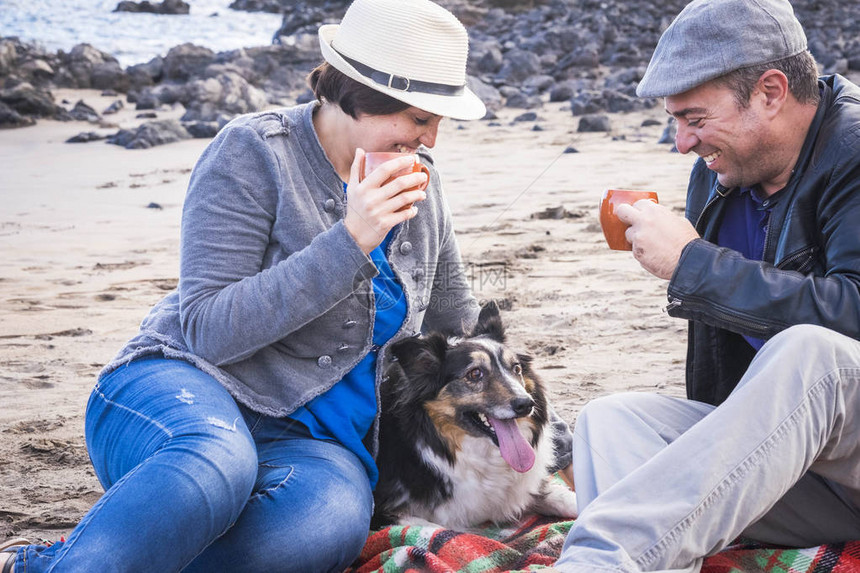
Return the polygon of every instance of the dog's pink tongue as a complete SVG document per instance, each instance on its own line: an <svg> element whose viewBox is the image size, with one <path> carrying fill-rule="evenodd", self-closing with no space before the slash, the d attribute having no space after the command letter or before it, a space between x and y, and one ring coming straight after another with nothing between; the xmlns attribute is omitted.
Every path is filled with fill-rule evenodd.
<svg viewBox="0 0 860 573"><path fill-rule="evenodd" d="M535 461L535 453L532 447L521 433L514 418L503 420L487 417L488 420L496 433L502 458L516 471L522 473L531 469Z"/></svg>

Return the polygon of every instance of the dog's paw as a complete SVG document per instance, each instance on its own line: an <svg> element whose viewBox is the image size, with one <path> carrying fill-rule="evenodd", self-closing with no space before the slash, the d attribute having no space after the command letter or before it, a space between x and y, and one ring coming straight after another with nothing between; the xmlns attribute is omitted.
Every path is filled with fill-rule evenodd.
<svg viewBox="0 0 860 573"><path fill-rule="evenodd" d="M398 519L398 525L417 527L425 527L437 529L447 529L443 526L438 524L416 516L405 516Z"/></svg>
<svg viewBox="0 0 860 573"><path fill-rule="evenodd" d="M543 483L539 493L534 495L531 508L533 512L541 515L574 518L578 517L578 511L575 492L564 485L547 479Z"/></svg>

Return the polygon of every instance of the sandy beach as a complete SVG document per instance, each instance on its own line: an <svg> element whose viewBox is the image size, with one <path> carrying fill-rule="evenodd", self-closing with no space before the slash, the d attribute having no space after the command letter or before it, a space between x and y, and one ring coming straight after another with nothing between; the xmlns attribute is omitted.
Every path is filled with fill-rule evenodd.
<svg viewBox="0 0 860 573"><path fill-rule="evenodd" d="M0 539L16 536L55 539L67 534L103 492L87 460L82 415L97 372L135 331L146 312L177 283L180 213L191 168L209 140L195 139L145 150L128 150L101 142L68 145L64 140L83 131L115 132L117 128L42 120L34 127L0 131L0 252L0 460ZM692 157L670 152L671 145L657 143L666 121L661 107L636 114L611 114L612 133L577 133L578 120L561 104L546 104L538 113L539 121L512 122L523 110L502 109L496 122L443 122L434 154L454 216L460 244L478 299L499 299L512 343L533 356L537 370L548 385L557 411L572 424L584 403L604 394L632 390L682 395L686 323L664 314L666 282L648 275L628 253L608 250L597 221L597 202L608 187L658 190L661 202L681 212ZM72 105L80 98L97 110L112 102L95 91L57 91L55 97ZM135 112L128 108L111 118L119 127L133 126ZM159 118L181 116L181 108L159 113ZM641 127L644 119L657 119L660 125Z"/></svg>

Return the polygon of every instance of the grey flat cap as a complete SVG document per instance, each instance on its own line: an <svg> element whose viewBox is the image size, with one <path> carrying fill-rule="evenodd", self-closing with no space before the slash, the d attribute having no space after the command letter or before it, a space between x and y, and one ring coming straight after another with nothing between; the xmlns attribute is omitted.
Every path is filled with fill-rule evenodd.
<svg viewBox="0 0 860 573"><path fill-rule="evenodd" d="M636 90L639 97L662 97L680 94L707 81L738 69L773 61L798 54L807 49L807 38L800 23L795 16L791 4L785 0L695 0L684 8L662 35L644 75Z"/></svg>

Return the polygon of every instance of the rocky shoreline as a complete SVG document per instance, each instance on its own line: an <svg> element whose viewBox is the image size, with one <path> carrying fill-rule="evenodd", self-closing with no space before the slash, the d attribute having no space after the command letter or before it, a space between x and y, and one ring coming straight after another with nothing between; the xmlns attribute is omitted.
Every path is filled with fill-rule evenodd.
<svg viewBox="0 0 860 573"><path fill-rule="evenodd" d="M43 118L111 126L109 115L119 107L132 104L145 121L136 132L119 132L108 141L131 148L148 147L189 137L211 137L228 121L239 114L311 99L304 77L321 59L315 31L321 23L339 21L349 2L343 0L235 0L231 9L283 13L282 27L273 34L273 44L218 53L189 43L173 47L165 56L123 69L114 57L85 43L54 54L16 38L0 38L0 128L26 127ZM502 107L537 110L549 102L569 102L571 114L581 117L581 129L610 129L609 122L599 116L612 112L628 112L656 106L657 100L636 98L635 89L660 34L686 2L682 0L668 0L660 4L642 1L556 0L518 2L514 0L440 0L469 27L471 45L468 65L469 83L488 105L488 120ZM809 36L810 49L820 64L822 73L860 72L860 3L846 3L835 0L794 1L795 9ZM112 109L95 110L82 103L55 102L51 91L62 88L98 89L118 97ZM158 111L180 103L186 111L179 120L159 120ZM85 131L76 141L91 141L102 137Z"/></svg>

